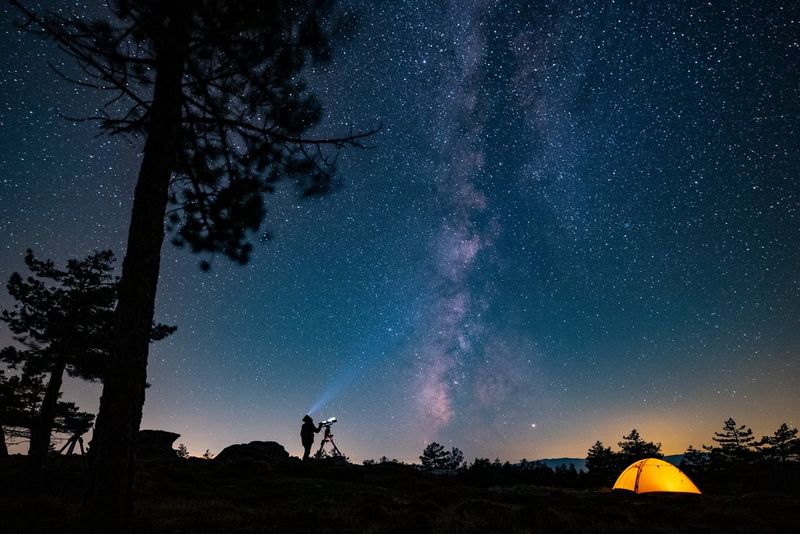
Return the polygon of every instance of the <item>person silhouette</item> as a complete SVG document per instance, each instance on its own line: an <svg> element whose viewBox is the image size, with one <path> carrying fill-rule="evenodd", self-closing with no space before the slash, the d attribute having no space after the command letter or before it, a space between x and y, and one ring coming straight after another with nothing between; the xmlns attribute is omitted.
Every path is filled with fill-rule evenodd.
<svg viewBox="0 0 800 534"><path fill-rule="evenodd" d="M304 450L303 461L307 461L309 458L310 452L314 442L314 434L319 433L322 427L322 422L315 426L312 418L308 414L302 419L303 423L301 430L301 440Z"/></svg>

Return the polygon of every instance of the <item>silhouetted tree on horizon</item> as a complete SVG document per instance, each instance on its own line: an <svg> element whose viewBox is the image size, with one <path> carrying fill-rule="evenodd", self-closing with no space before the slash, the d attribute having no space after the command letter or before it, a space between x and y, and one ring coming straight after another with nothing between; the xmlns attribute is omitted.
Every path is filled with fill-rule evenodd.
<svg viewBox="0 0 800 534"><path fill-rule="evenodd" d="M587 450L586 465L587 474L584 481L592 485L608 486L612 485L623 469L638 460L646 458L663 458L664 456L661 451L661 443L654 443L643 440L637 429L632 429L630 433L623 436L622 441L618 442L620 449L617 453L598 440Z"/></svg>
<svg viewBox="0 0 800 534"><path fill-rule="evenodd" d="M176 454L177 454L177 457L181 459L185 459L189 458L190 454L186 445L182 443L179 443Z"/></svg>
<svg viewBox="0 0 800 534"><path fill-rule="evenodd" d="M90 381L102 380L110 349L109 331L111 327L116 296L117 279L113 272L114 254L108 250L95 252L82 259L68 259L65 270L57 268L52 260L39 260L29 249L24 259L31 275L24 277L17 273L12 274L7 285L8 293L16 300L12 309L3 309L0 319L7 324L15 339L23 348L9 346L0 351L0 359L12 369L22 369L22 379L43 382L48 376L43 397L35 409L29 405L30 428L29 467L35 469L44 466L51 444L51 433L57 416L70 417L68 409L59 400L64 374ZM151 340L162 339L173 332L175 328L158 324L151 331Z"/></svg>
<svg viewBox="0 0 800 534"><path fill-rule="evenodd" d="M684 470L687 474L692 475L703 474L710 468L710 455L706 452L700 449L696 449L690 444L684 453L680 463L680 469Z"/></svg>
<svg viewBox="0 0 800 534"><path fill-rule="evenodd" d="M798 428L789 428L786 423L782 423L778 429L770 436L763 436L759 443L762 448L761 451L766 458L781 462L785 462L791 459L796 458L800 455L800 439L798 439Z"/></svg>
<svg viewBox="0 0 800 534"><path fill-rule="evenodd" d="M401 465L406 466L405 462L403 462L397 459L390 459L384 455L379 460L371 459L367 459L363 461L363 465L367 466L382 465L388 464Z"/></svg>
<svg viewBox="0 0 800 534"><path fill-rule="evenodd" d="M422 454L419 458L421 463L421 468L424 470L433 470L446 469L450 467L451 459L450 454L444 447L444 446L436 442L432 442L425 447Z"/></svg>
<svg viewBox="0 0 800 534"><path fill-rule="evenodd" d="M419 458L421 462L421 469L426 470L450 470L457 471L465 467L464 456L462 451L454 446L449 452L443 446L435 441L426 446L422 454Z"/></svg>
<svg viewBox="0 0 800 534"><path fill-rule="evenodd" d="M736 422L732 418L728 418L724 423L722 432L715 432L712 438L718 445L716 446L707 446L703 445L703 448L710 453L712 465L719 467L729 466L728 465L745 463L751 459L756 451L755 439L752 430L744 425L737 426Z"/></svg>
<svg viewBox="0 0 800 534"><path fill-rule="evenodd" d="M0 358L12 368L22 367L28 377L48 377L44 395L36 412L31 414L28 462L30 467L37 468L45 464L50 445L50 437L56 415L64 373L91 380L99 378L101 363L97 356L108 348L107 331L113 310L114 296L112 267L113 255L110 251L95 252L83 260L69 260L65 270L58 269L52 261L39 261L29 249L25 256L25 262L32 275L24 278L18 273L12 274L7 285L8 292L17 301L12 309L2 311L1 320L7 323L16 341L27 348L6 347L0 354Z"/></svg>
<svg viewBox="0 0 800 534"><path fill-rule="evenodd" d="M332 3L322 0L170 0L118 0L109 4L109 20L88 21L51 12L39 15L14 0L12 4L27 18L23 24L54 40L59 48L75 59L83 74L77 79L61 72L63 79L113 94L97 118L106 133L140 136L144 142L114 320L112 362L106 375L92 446L91 466L82 516L83 532L126 532L131 526L135 438L142 418L150 328L153 318L168 202L173 206L168 217L176 245L188 244L194 252L218 252L245 264L252 248L247 234L258 230L264 215L263 198L281 178L293 178L304 195L321 195L330 189L337 159L323 149L358 146L371 132L327 138L303 137L322 118L321 105L306 89L300 75L308 60L326 60L331 56L330 37L339 29L329 23Z"/></svg>
<svg viewBox="0 0 800 534"><path fill-rule="evenodd" d="M20 373L7 376L5 370L0 369L0 456L8 455L6 437L22 441L31 439L32 431L36 424L47 389L42 374L32 375L24 370ZM57 400L53 420L49 425L52 432L72 435L77 432L83 433L90 428L95 415L87 412L81 412L75 403ZM51 445L48 438L48 451Z"/></svg>
<svg viewBox="0 0 800 534"><path fill-rule="evenodd" d="M6 440L6 432L4 424L0 416L0 458L9 456ZM0 371L0 401L4 400L3 399L2 389L4 389L5 385L5 378Z"/></svg>
<svg viewBox="0 0 800 534"><path fill-rule="evenodd" d="M552 469L540 461L530 461L523 459L514 465L508 461L503 462L498 457L493 461L487 458L475 458L472 463L463 467L457 471L457 476L468 485L483 487L524 484L533 485L571 487L580 487L586 484L585 476L575 468L574 464L561 464Z"/></svg>
<svg viewBox="0 0 800 534"><path fill-rule="evenodd" d="M29 438L31 421L29 405L33 404L34 408L38 406L44 386L41 378L23 374L7 375L5 369L0 369L0 437L3 441L0 445L0 456L8 456L7 439Z"/></svg>
<svg viewBox="0 0 800 534"><path fill-rule="evenodd" d="M609 447L605 447L602 442L598 440L587 452L586 463L587 474L593 483L600 485L611 485L620 473L618 455Z"/></svg>
<svg viewBox="0 0 800 534"><path fill-rule="evenodd" d="M449 453L449 465L446 467L453 470L458 470L462 469L465 465L464 456L463 452L457 447L453 447Z"/></svg>
<svg viewBox="0 0 800 534"><path fill-rule="evenodd" d="M619 455L621 468L623 468L638 460L646 458L663 458L664 456L661 451L661 443L648 442L643 440L636 429L632 429L628 435L624 436L622 441L618 442L620 449Z"/></svg>

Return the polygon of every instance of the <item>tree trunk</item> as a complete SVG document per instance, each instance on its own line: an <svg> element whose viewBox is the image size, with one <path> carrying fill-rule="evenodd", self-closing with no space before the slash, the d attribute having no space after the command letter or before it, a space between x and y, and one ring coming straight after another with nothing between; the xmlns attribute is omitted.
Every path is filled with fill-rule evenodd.
<svg viewBox="0 0 800 534"><path fill-rule="evenodd" d="M5 434L4 429L2 425L0 425L0 458L3 458L9 456L7 446L5 440Z"/></svg>
<svg viewBox="0 0 800 534"><path fill-rule="evenodd" d="M50 378L39 410L39 414L34 418L31 430L30 443L28 454L28 467L32 470L36 470L45 466L50 448L51 433L56 415L56 411L66 365L66 356L58 355L50 374Z"/></svg>
<svg viewBox="0 0 800 534"><path fill-rule="evenodd" d="M85 533L119 533L132 531L132 492L134 473L135 440L140 425L145 394L147 360L160 264L160 252L164 236L164 221L170 179L179 145L182 98L181 85L189 36L190 4L185 1L165 2L166 21L160 42L155 45L157 52L157 71L149 126L135 193L127 246L118 293L118 302L115 312L113 350L107 371L91 448L89 478L82 511L81 530Z"/></svg>

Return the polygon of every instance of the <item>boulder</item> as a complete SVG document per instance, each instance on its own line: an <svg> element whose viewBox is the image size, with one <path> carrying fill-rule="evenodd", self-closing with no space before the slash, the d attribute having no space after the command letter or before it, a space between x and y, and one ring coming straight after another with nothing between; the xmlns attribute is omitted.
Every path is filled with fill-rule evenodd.
<svg viewBox="0 0 800 534"><path fill-rule="evenodd" d="M140 430L137 437L136 450L137 459L153 460L162 459L174 459L178 457L177 452L172 446L173 442L181 435L176 433L160 430Z"/></svg>
<svg viewBox="0 0 800 534"><path fill-rule="evenodd" d="M237 444L229 446L222 450L213 460L217 462L227 462L239 460L253 460L265 462L271 464L283 463L288 461L289 454L281 444L269 441L253 441L246 444Z"/></svg>

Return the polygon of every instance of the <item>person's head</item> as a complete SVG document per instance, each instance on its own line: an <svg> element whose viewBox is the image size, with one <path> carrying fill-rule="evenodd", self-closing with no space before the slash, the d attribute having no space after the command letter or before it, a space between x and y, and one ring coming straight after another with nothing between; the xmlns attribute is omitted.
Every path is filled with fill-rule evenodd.
<svg viewBox="0 0 800 534"><path fill-rule="evenodd" d="M301 420L305 423L313 423L313 420L309 415L305 415L303 419Z"/></svg>

